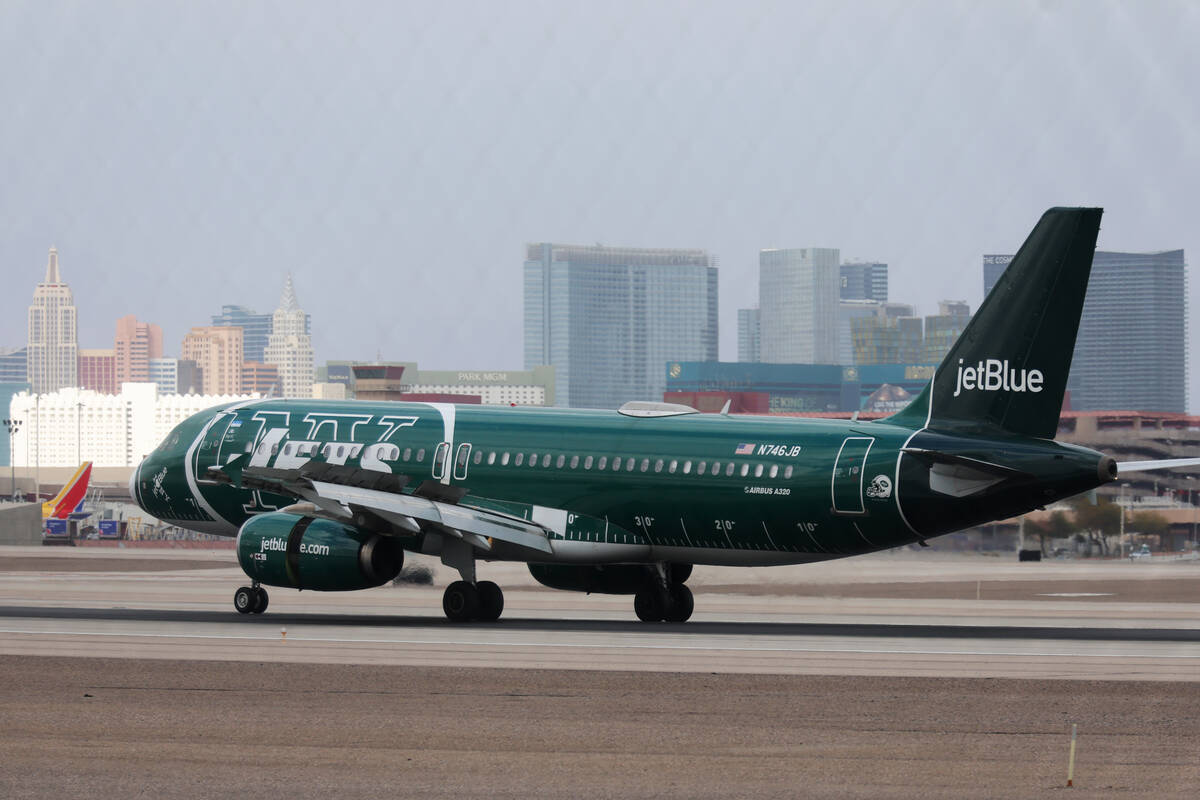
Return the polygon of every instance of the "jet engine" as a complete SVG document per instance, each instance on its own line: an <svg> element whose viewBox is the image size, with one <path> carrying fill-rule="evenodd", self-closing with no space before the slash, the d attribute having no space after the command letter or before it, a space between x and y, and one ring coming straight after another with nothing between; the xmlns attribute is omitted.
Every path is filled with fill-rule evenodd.
<svg viewBox="0 0 1200 800"><path fill-rule="evenodd" d="M282 512L273 512L253 516L240 527L236 546L239 563L248 577L262 584L322 591L342 591L376 587L396 577L403 566L403 549L398 540L327 519Z"/></svg>

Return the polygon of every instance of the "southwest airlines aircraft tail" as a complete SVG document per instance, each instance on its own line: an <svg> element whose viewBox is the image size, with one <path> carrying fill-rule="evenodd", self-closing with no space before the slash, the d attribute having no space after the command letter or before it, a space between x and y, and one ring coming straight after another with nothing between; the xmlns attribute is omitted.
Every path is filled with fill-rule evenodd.
<svg viewBox="0 0 1200 800"><path fill-rule="evenodd" d="M1064 208L1047 211L921 395L903 412L876 422L703 414L688 406L632 401L618 411L468 406L443 404L265 399L222 406L193 416L178 426L133 474L130 491L149 515L185 527L237 538L238 560L251 582L235 591L234 606L241 613L261 613L268 606L265 585L333 592L379 586L399 574L406 551L434 555L460 573L444 592L443 611L452 620L496 621L504 610L501 587L476 577L480 561L524 561L537 581L557 589L633 595L636 616L645 621L686 621L693 611L694 598L686 583L694 565L774 565L821 561L916 543L944 533L1023 513L1112 481L1122 472L1200 464L1200 459L1119 464L1100 452L1054 441L1102 211Z"/></svg>
<svg viewBox="0 0 1200 800"><path fill-rule="evenodd" d="M92 462L85 460L53 499L43 503L43 519L65 519L80 506L84 499L88 489L92 467Z"/></svg>

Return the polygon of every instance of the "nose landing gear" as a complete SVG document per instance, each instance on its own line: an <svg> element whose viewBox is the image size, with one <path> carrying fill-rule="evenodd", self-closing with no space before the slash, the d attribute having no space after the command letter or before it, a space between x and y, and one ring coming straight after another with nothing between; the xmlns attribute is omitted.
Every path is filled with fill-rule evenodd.
<svg viewBox="0 0 1200 800"><path fill-rule="evenodd" d="M268 608L269 598L267 592L260 586L256 584L250 587L241 587L236 590L234 597L234 607L240 614L261 614Z"/></svg>

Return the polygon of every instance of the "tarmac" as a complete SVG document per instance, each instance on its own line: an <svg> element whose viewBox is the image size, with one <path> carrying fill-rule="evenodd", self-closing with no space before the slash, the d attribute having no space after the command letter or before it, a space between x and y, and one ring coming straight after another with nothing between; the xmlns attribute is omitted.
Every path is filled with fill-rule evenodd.
<svg viewBox="0 0 1200 800"><path fill-rule="evenodd" d="M272 589L270 609L260 617L236 615L232 591L245 582L230 551L3 548L0 562L0 796L244 796L249 792L300 797L419 796L764 797L786 795L842 797L1030 797L1065 789L1070 725L1080 730L1074 786L1086 797L1193 797L1200 771L1200 561L1056 561L1018 564L1014 559L901 552L798 567L755 569L697 568L690 582L697 599L693 620L681 625L637 623L628 597L555 592L536 585L522 565L480 564L480 575L505 587L506 612L499 624L452 625L440 615L440 590L454 573L429 561L435 585L391 585L363 592L319 593Z"/></svg>

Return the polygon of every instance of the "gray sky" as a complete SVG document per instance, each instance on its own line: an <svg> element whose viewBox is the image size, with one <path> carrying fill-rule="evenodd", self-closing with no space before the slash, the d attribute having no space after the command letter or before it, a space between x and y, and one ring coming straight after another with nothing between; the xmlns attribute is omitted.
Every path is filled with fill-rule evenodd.
<svg viewBox="0 0 1200 800"><path fill-rule="evenodd" d="M0 4L0 272L0 346L24 344L26 311L52 243L80 308L80 347L111 347L115 319L127 313L163 325L167 354L177 355L183 334L230 302L272 311L290 269L301 305L312 314L316 357L415 360L428 368L521 368L521 266L527 241L708 248L721 258L721 358L736 360L736 310L757 301L757 253L761 247L840 247L843 257L888 261L892 298L931 314L943 297L981 301L981 254L1015 251L1045 207L1100 204L1106 211L1099 247L1120 250L1185 249L1196 264L1200 141L1200 4L1192 2L762 2L94 3L4 2ZM1189 374L1190 407L1200 408L1200 369ZM1200 281L1190 281L1190 307L1196 310Z"/></svg>

